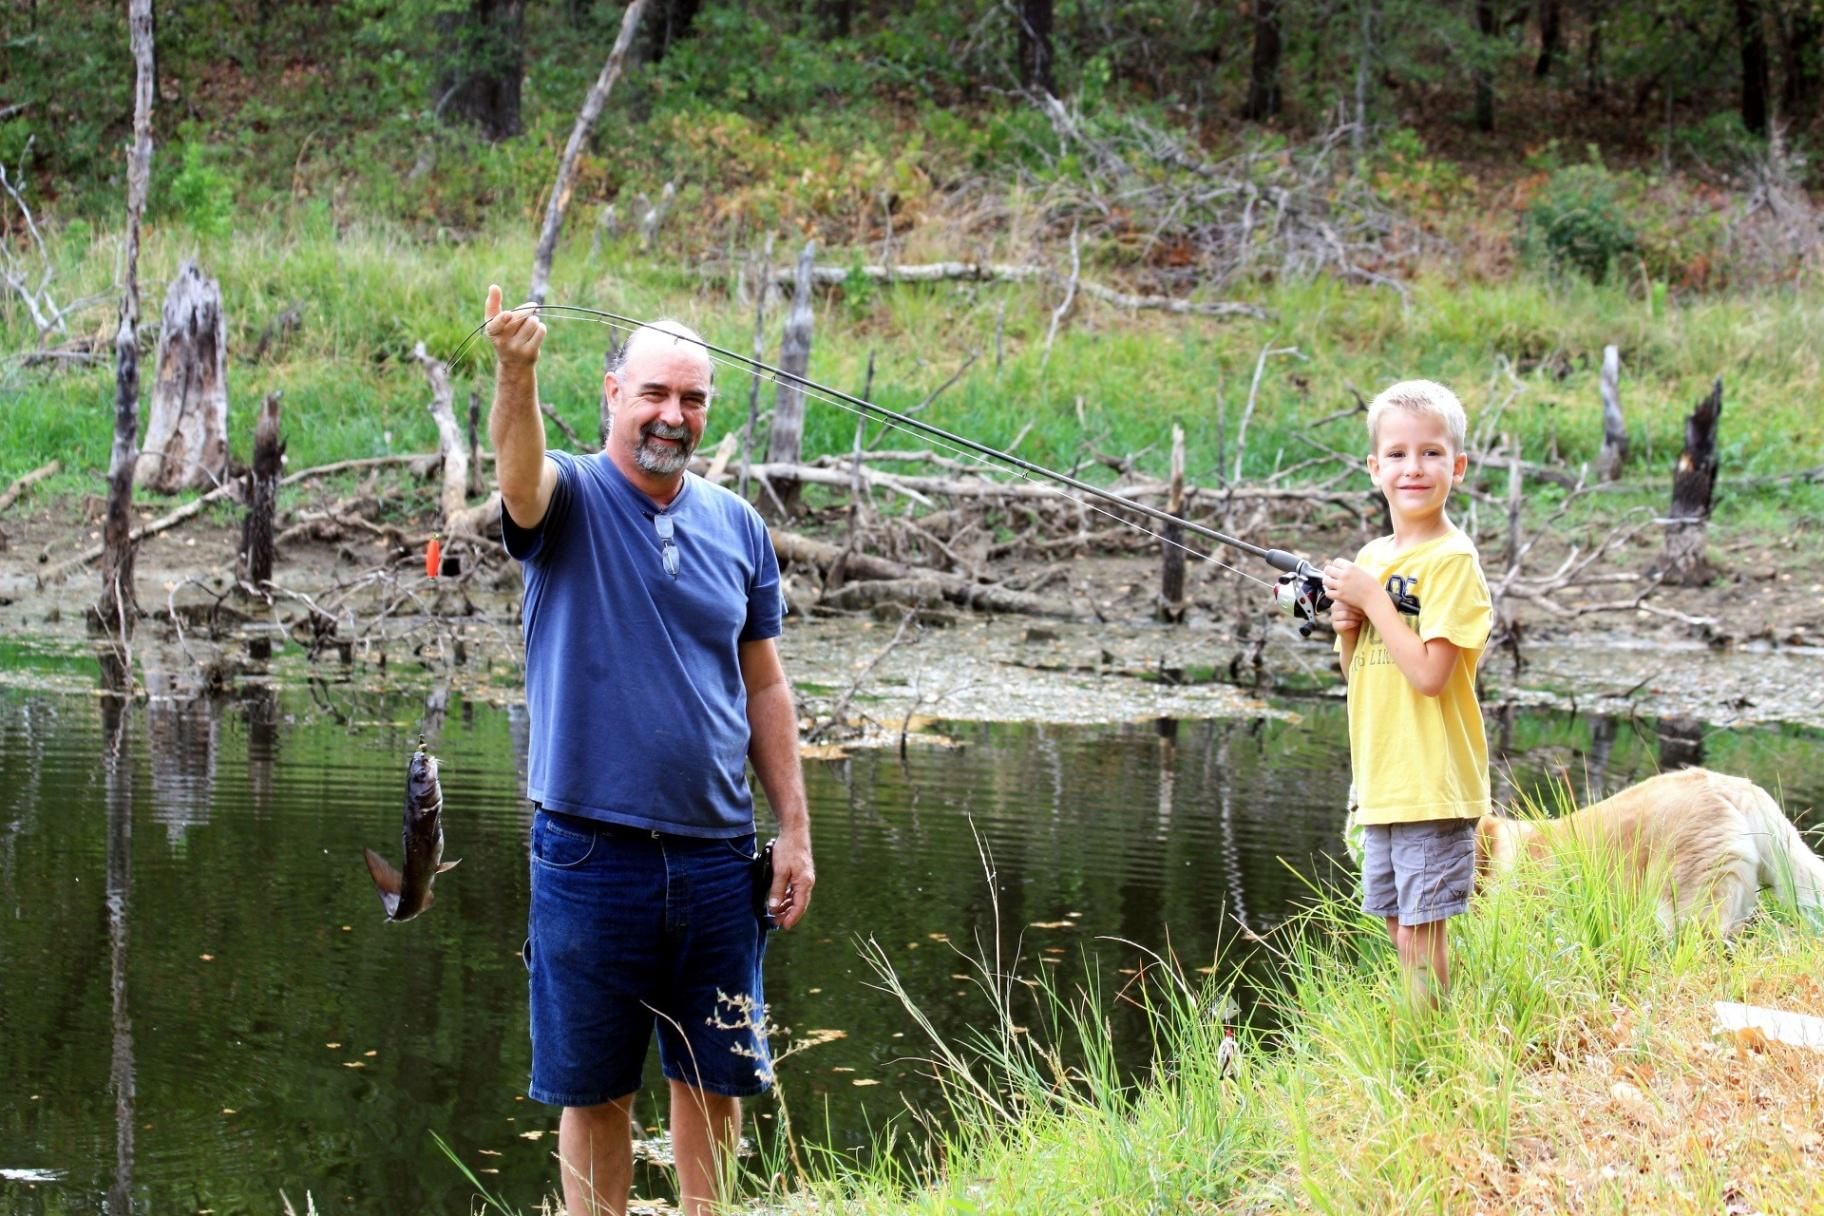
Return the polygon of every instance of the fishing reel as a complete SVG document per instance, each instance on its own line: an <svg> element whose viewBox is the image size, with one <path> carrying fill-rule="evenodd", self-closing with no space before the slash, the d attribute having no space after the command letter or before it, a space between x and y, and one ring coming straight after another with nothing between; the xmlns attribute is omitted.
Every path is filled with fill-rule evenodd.
<svg viewBox="0 0 1824 1216"><path fill-rule="evenodd" d="M1275 587L1275 598L1283 610L1300 619L1299 632L1307 639L1312 634L1317 616L1330 608L1332 601L1324 589L1322 572L1307 561L1291 553L1275 549L1261 554L1268 563L1283 572ZM1420 609L1418 597L1403 589L1405 583L1399 583L1400 590L1389 587L1389 595L1400 614L1418 617Z"/></svg>
<svg viewBox="0 0 1824 1216"><path fill-rule="evenodd" d="M1275 598L1282 609L1300 620L1298 627L1301 636L1309 638L1314 630L1317 615L1328 609L1332 602L1325 592L1321 571L1301 559L1295 568L1281 575L1275 587Z"/></svg>

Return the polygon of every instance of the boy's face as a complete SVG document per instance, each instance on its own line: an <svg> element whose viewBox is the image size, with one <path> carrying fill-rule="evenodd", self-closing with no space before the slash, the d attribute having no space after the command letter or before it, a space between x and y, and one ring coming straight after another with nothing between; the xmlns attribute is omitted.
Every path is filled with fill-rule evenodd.
<svg viewBox="0 0 1824 1216"><path fill-rule="evenodd" d="M1467 467L1467 453L1455 451L1443 420L1403 409L1393 409L1380 418L1374 452L1368 459L1368 470L1383 493L1396 520L1423 520L1442 513L1452 487L1462 481Z"/></svg>

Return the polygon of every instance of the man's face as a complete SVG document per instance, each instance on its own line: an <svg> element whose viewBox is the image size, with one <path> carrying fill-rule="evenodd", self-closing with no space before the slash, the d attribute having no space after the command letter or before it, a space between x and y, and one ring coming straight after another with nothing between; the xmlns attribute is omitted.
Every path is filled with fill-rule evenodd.
<svg viewBox="0 0 1824 1216"><path fill-rule="evenodd" d="M619 373L609 373L605 381L612 421L609 443L630 458L640 471L667 480L680 474L702 438L710 399L711 368L706 352L698 344L660 332L641 334Z"/></svg>

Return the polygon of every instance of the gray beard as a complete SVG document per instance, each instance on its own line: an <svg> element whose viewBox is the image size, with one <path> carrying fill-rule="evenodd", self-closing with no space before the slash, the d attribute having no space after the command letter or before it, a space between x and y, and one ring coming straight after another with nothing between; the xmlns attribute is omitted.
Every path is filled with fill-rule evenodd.
<svg viewBox="0 0 1824 1216"><path fill-rule="evenodd" d="M635 462L643 471L660 476L673 475L685 469L695 447L690 444L688 431L680 428L677 433L670 433L667 429L655 423L643 428L640 440L633 452ZM665 448L649 445L649 438L656 436L684 440L684 446L677 448Z"/></svg>

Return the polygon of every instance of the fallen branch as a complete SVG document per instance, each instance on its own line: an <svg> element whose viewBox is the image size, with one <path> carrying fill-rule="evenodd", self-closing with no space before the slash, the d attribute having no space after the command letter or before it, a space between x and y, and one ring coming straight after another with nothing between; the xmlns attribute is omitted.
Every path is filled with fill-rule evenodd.
<svg viewBox="0 0 1824 1216"><path fill-rule="evenodd" d="M25 490L34 484L56 474L61 468L60 460L52 460L46 464L16 479L0 496L0 512L10 508Z"/></svg>
<svg viewBox="0 0 1824 1216"><path fill-rule="evenodd" d="M825 265L814 268L813 281L825 285L841 285L851 273L877 283L926 283L952 281L999 282L1017 283L1058 277L1054 272L1042 266L1002 263L944 262L931 264L846 267ZM1216 317L1243 316L1267 320L1271 314L1258 306L1234 302L1198 301L1166 296L1129 294L1091 281L1079 281L1076 289L1088 296L1131 311L1153 310ZM771 280L779 286L793 283L796 272L789 267L773 270Z"/></svg>
<svg viewBox="0 0 1824 1216"><path fill-rule="evenodd" d="M130 531L127 542L136 546L143 539L170 529L202 512L207 506L219 501L239 501L242 484L238 479L224 484L165 516ZM46 582L60 579L69 573L98 559L105 551L105 544L97 544L50 568L42 574L41 580Z"/></svg>
<svg viewBox="0 0 1824 1216"><path fill-rule="evenodd" d="M1069 605L1028 594L977 583L963 577L916 568L870 555L843 551L841 547L777 529L772 534L773 547L781 562L794 562L815 567L821 575L843 559L845 576L849 581L835 596L851 606L886 601L917 604L939 599L965 607L990 611L1073 619L1082 615ZM890 585L871 592L859 589L869 584L858 579Z"/></svg>

